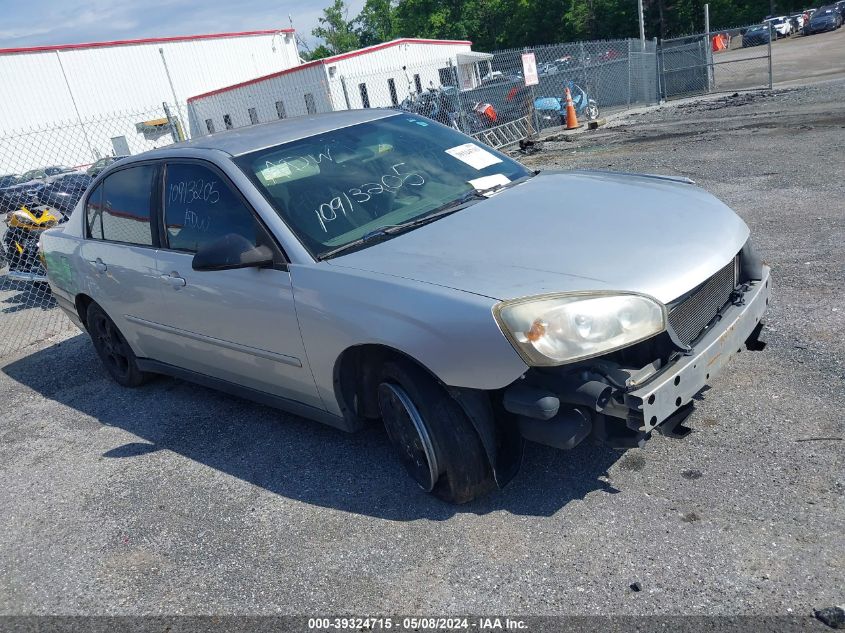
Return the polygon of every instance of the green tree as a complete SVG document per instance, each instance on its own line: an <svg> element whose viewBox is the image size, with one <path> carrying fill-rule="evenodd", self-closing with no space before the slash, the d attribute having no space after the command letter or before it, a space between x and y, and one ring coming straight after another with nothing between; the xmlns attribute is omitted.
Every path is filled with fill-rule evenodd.
<svg viewBox="0 0 845 633"><path fill-rule="evenodd" d="M343 0L335 0L330 6L323 9L323 16L318 19L319 26L312 30L312 34L324 42L322 48L333 54L337 54L354 50L360 47L360 40L348 18L348 9Z"/></svg>
<svg viewBox="0 0 845 633"><path fill-rule="evenodd" d="M320 44L312 50L308 52L302 54L302 58L307 61L311 61L328 57L334 54L333 52L324 45Z"/></svg>
<svg viewBox="0 0 845 633"><path fill-rule="evenodd" d="M637 0L367 0L360 14L350 21L343 0L333 0L313 34L326 42L311 55L316 58L402 37L472 40L475 50L494 50L581 40L631 38L638 38ZM702 32L704 28L704 3L710 2L711 30L759 23L766 15L788 13L802 9L806 0L644 0L647 37L664 38ZM818 4L821 0L814 0L806 4Z"/></svg>
<svg viewBox="0 0 845 633"><path fill-rule="evenodd" d="M361 12L353 22L356 28L356 33L362 46L368 46L388 41L395 38L393 8L390 0L367 0Z"/></svg>

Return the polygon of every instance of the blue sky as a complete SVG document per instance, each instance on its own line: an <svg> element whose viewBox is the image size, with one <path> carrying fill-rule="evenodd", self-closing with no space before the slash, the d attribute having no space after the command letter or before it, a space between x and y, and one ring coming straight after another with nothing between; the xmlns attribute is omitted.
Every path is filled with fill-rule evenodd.
<svg viewBox="0 0 845 633"><path fill-rule="evenodd" d="M307 2L292 0L204 0L198 3L179 0L0 0L0 48L76 43L95 41L280 28L288 28L288 13L293 19L294 27L311 45L315 42L310 33L323 9L330 1ZM351 17L357 14L365 0L347 0Z"/></svg>

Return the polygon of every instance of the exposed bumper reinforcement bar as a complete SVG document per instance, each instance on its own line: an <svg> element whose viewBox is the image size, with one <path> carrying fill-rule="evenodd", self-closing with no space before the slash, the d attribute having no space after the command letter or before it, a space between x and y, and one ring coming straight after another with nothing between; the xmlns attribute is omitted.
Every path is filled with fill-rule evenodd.
<svg viewBox="0 0 845 633"><path fill-rule="evenodd" d="M691 402L704 386L726 366L732 356L739 352L749 339L756 339L761 327L761 321L769 303L770 293L770 270L764 266L762 280L750 282L750 288L743 296L742 304L729 307L722 315L721 321L695 345L693 354L681 358L643 387L625 394L625 403L632 411L642 411L644 425L639 431L649 433Z"/></svg>

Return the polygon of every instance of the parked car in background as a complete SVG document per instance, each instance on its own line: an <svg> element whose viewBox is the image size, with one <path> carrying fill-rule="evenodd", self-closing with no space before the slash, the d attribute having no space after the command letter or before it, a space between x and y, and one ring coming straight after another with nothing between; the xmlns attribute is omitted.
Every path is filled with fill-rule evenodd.
<svg viewBox="0 0 845 633"><path fill-rule="evenodd" d="M842 16L835 6L829 5L819 8L813 15L810 20L808 28L808 34L812 34L835 30L839 28L843 22Z"/></svg>
<svg viewBox="0 0 845 633"><path fill-rule="evenodd" d="M4 189L9 186L19 183L19 175L13 174L8 174L6 175L0 175L0 190Z"/></svg>
<svg viewBox="0 0 845 633"><path fill-rule="evenodd" d="M64 166L50 166L43 169L44 172L47 177L57 176L63 174L70 173L74 171L74 169L70 167Z"/></svg>
<svg viewBox="0 0 845 633"><path fill-rule="evenodd" d="M71 173L63 175L47 184L34 195L40 203L48 206L69 215L93 179L86 173Z"/></svg>
<svg viewBox="0 0 845 633"><path fill-rule="evenodd" d="M505 74L499 71L494 71L482 78L482 86L510 85L517 84L523 84L524 80L520 74Z"/></svg>
<svg viewBox="0 0 845 633"><path fill-rule="evenodd" d="M773 31L774 39L778 39L780 37L787 37L793 33L793 24L787 16L780 16L778 17L769 18L764 21L764 24L771 24Z"/></svg>
<svg viewBox="0 0 845 633"><path fill-rule="evenodd" d="M29 170L20 175L18 180L18 184L21 184L38 180L42 181L46 179L47 175L44 168L37 168L35 169Z"/></svg>
<svg viewBox="0 0 845 633"><path fill-rule="evenodd" d="M108 374L122 386L140 386L154 373L170 374L274 405L351 432L380 421L412 479L423 489L451 502L464 502L508 482L519 469L526 439L567 450L590 438L618 447L640 446L655 431L677 438L689 432L682 424L700 391L746 343L755 348L770 294L769 268L753 253L746 224L722 202L683 178L602 172L536 172L450 128L404 112L370 109L331 113L250 126L133 156L108 167L93 183L63 228L47 230L40 239L50 285L59 306L89 334Z"/></svg>
<svg viewBox="0 0 845 633"><path fill-rule="evenodd" d="M749 47L756 46L768 43L774 32L767 23L760 25L756 25L748 28L742 36L742 47Z"/></svg>
<svg viewBox="0 0 845 633"><path fill-rule="evenodd" d="M789 16L789 19L792 25L793 33L797 33L803 31L805 24L805 15L802 13L797 13Z"/></svg>
<svg viewBox="0 0 845 633"><path fill-rule="evenodd" d="M845 20L845 0L838 0L834 5L836 9L840 12L840 16Z"/></svg>
<svg viewBox="0 0 845 633"><path fill-rule="evenodd" d="M586 60L588 64L599 64L614 61L622 57L622 53L618 50L614 48L607 49L594 56L588 56Z"/></svg>
<svg viewBox="0 0 845 633"><path fill-rule="evenodd" d="M51 166L30 170L20 175L15 183L0 189L0 214L8 213L16 210L25 205L38 205L38 193L48 184L75 172L72 168L61 166Z"/></svg>
<svg viewBox="0 0 845 633"><path fill-rule="evenodd" d="M573 55L565 55L552 61L543 63L538 66L538 75L543 76L553 75L570 70L576 65L575 59Z"/></svg>
<svg viewBox="0 0 845 633"><path fill-rule="evenodd" d="M128 157L124 155L118 156L108 156L99 159L87 168L86 172L90 177L95 177L106 167L113 163Z"/></svg>
<svg viewBox="0 0 845 633"><path fill-rule="evenodd" d="M46 175L40 178L24 180L21 178L19 182L4 188L0 192L0 215L8 213L17 209L26 204L30 204L34 197L34 195L46 185Z"/></svg>

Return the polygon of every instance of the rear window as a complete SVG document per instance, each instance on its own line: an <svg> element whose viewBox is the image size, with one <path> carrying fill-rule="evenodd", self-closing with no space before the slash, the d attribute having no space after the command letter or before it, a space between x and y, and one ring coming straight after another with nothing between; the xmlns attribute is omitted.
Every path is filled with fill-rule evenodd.
<svg viewBox="0 0 845 633"><path fill-rule="evenodd" d="M90 195L86 208L88 235L92 239L148 246L153 244L150 220L150 213L155 167L151 165L142 165L118 171L105 178Z"/></svg>

